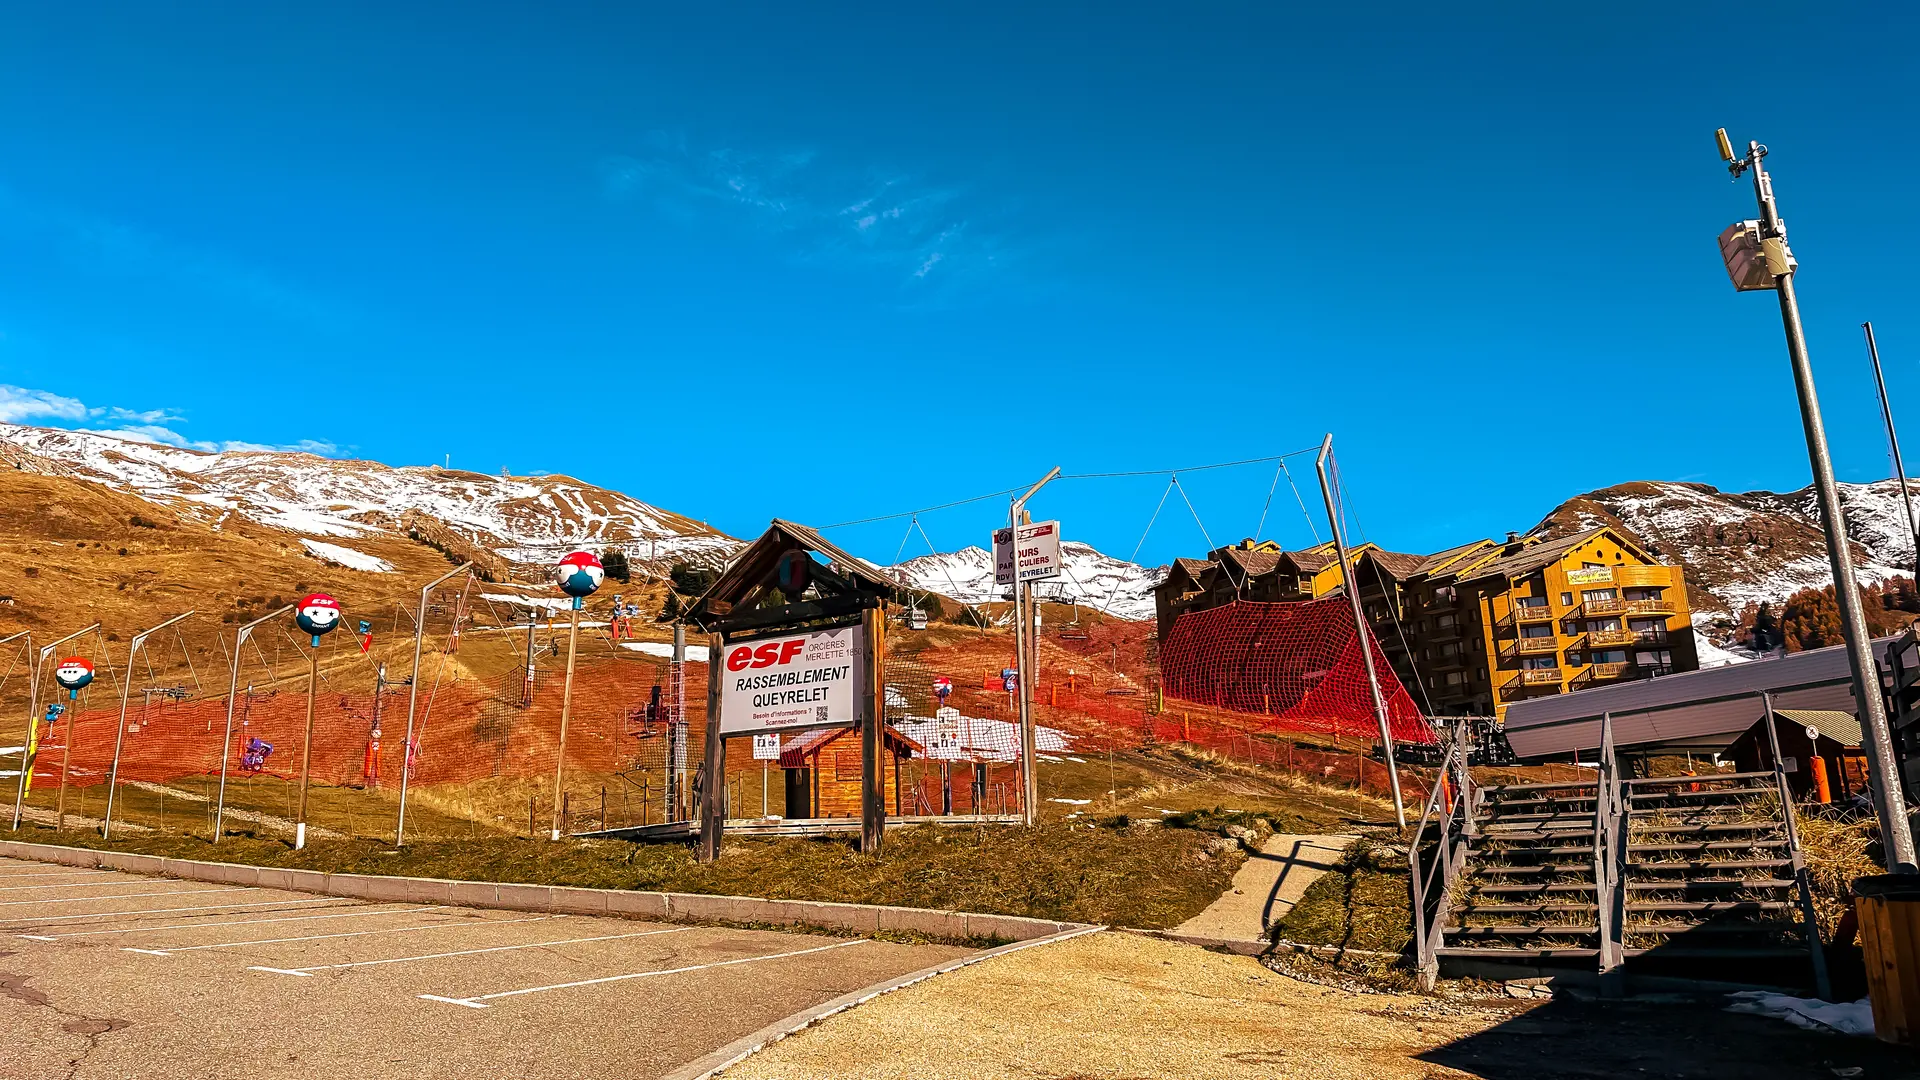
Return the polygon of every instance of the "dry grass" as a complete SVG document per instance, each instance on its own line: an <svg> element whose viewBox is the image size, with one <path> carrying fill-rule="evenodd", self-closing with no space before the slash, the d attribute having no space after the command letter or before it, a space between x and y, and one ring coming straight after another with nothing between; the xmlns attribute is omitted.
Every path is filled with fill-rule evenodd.
<svg viewBox="0 0 1920 1080"><path fill-rule="evenodd" d="M1796 821L1806 861L1817 918L1824 934L1831 935L1843 912L1851 907L1851 884L1856 878L1884 873L1883 867L1870 854L1878 843L1878 828L1872 819L1850 820L1802 813Z"/></svg>

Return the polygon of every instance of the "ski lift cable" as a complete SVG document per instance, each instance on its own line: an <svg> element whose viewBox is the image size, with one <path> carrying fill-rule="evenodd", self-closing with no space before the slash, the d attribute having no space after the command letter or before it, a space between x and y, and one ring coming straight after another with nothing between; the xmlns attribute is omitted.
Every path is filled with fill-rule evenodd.
<svg viewBox="0 0 1920 1080"><path fill-rule="evenodd" d="M942 561L942 570L955 594L954 599L973 613L976 622L984 633L986 626L983 617L974 605L968 604L959 597L960 590L952 575L951 569ZM919 531L931 554L939 556L940 552L932 543L923 526L917 521L917 514L913 516L912 525Z"/></svg>
<svg viewBox="0 0 1920 1080"><path fill-rule="evenodd" d="M1281 469L1286 475L1290 486L1316 545L1317 547L1321 542L1313 518L1307 508L1290 471L1286 469L1285 463L1282 462Z"/></svg>
<svg viewBox="0 0 1920 1080"><path fill-rule="evenodd" d="M1259 541L1264 531L1264 524L1269 512L1272 499L1277 488L1277 484L1281 474L1285 467L1284 461L1277 464L1274 474L1254 535L1255 542Z"/></svg>
<svg viewBox="0 0 1920 1080"><path fill-rule="evenodd" d="M1165 504L1167 498L1176 483L1170 479L1169 484L1163 491L1162 495L1145 529L1129 557L1128 562L1132 563L1137 561L1139 553ZM1119 585L1119 578L1117 577L1107 599L1100 608L1100 613L1105 617L1111 604L1116 597Z"/></svg>
<svg viewBox="0 0 1920 1080"><path fill-rule="evenodd" d="M94 634L99 643L102 659L107 669L111 685L114 689L115 695L119 696L119 679L113 667L107 641L102 631L96 626ZM129 678L132 674L130 669Z"/></svg>
<svg viewBox="0 0 1920 1080"><path fill-rule="evenodd" d="M192 662L190 652L177 623L174 628L177 641L181 648L195 686L197 693L204 693L204 689L198 677L197 672Z"/></svg>

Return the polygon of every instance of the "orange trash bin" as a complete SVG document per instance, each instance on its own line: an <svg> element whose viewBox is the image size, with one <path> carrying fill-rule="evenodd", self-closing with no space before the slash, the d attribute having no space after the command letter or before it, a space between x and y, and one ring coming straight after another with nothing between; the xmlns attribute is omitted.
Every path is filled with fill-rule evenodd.
<svg viewBox="0 0 1920 1080"><path fill-rule="evenodd" d="M1852 886L1876 1035L1883 1041L1911 1046L1920 1044L1920 875L1879 875L1857 879Z"/></svg>

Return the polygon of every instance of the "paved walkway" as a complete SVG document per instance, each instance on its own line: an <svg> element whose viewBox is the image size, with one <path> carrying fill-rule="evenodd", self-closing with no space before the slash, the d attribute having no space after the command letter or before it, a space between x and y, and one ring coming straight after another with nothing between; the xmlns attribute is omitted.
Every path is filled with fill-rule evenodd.
<svg viewBox="0 0 1920 1080"><path fill-rule="evenodd" d="M176 1077L466 1080L659 1076L777 1020L876 982L963 955L966 949L818 935L418 904L382 903L0 859L0 1026L8 1033L0 1058L0 1080Z"/></svg>
<svg viewBox="0 0 1920 1080"><path fill-rule="evenodd" d="M1172 931L1180 936L1228 941L1264 941L1267 927L1285 915L1318 877L1334 865L1354 837L1334 835L1275 835L1264 844L1260 853L1249 858L1233 879L1231 889L1203 911Z"/></svg>

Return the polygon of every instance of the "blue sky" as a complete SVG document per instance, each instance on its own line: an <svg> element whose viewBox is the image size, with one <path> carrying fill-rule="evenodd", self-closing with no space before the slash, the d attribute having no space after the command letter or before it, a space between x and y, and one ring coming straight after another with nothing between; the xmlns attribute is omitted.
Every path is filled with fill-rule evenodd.
<svg viewBox="0 0 1920 1080"><path fill-rule="evenodd" d="M1716 164L1712 129L1766 142L1796 254L1809 338L1841 479L1878 479L1889 469L1858 323L1875 320L1896 409L1920 426L1920 325L1910 279L1918 18L1909 5L1553 5L950 5L326 5L17 5L0 14L0 384L0 419L143 430L164 441L311 447L390 462L570 473L751 536L773 515L821 524L886 514L1009 488L1058 463L1071 473L1147 470L1281 454L1334 434L1359 521L1372 540L1421 552L1531 524L1566 496L1628 479L1691 479L1730 489L1801 487L1809 478L1774 301L1728 286L1712 241L1754 204ZM1253 533L1276 476L1270 464L1188 475L1139 551L1153 562ZM1131 553L1168 481L1144 476L1056 484L1034 508L1110 553ZM989 501L925 516L926 535L942 549L980 541L1005 508ZM1283 477L1264 531L1292 544L1312 539ZM870 558L892 557L907 525L896 519L839 534Z"/></svg>

